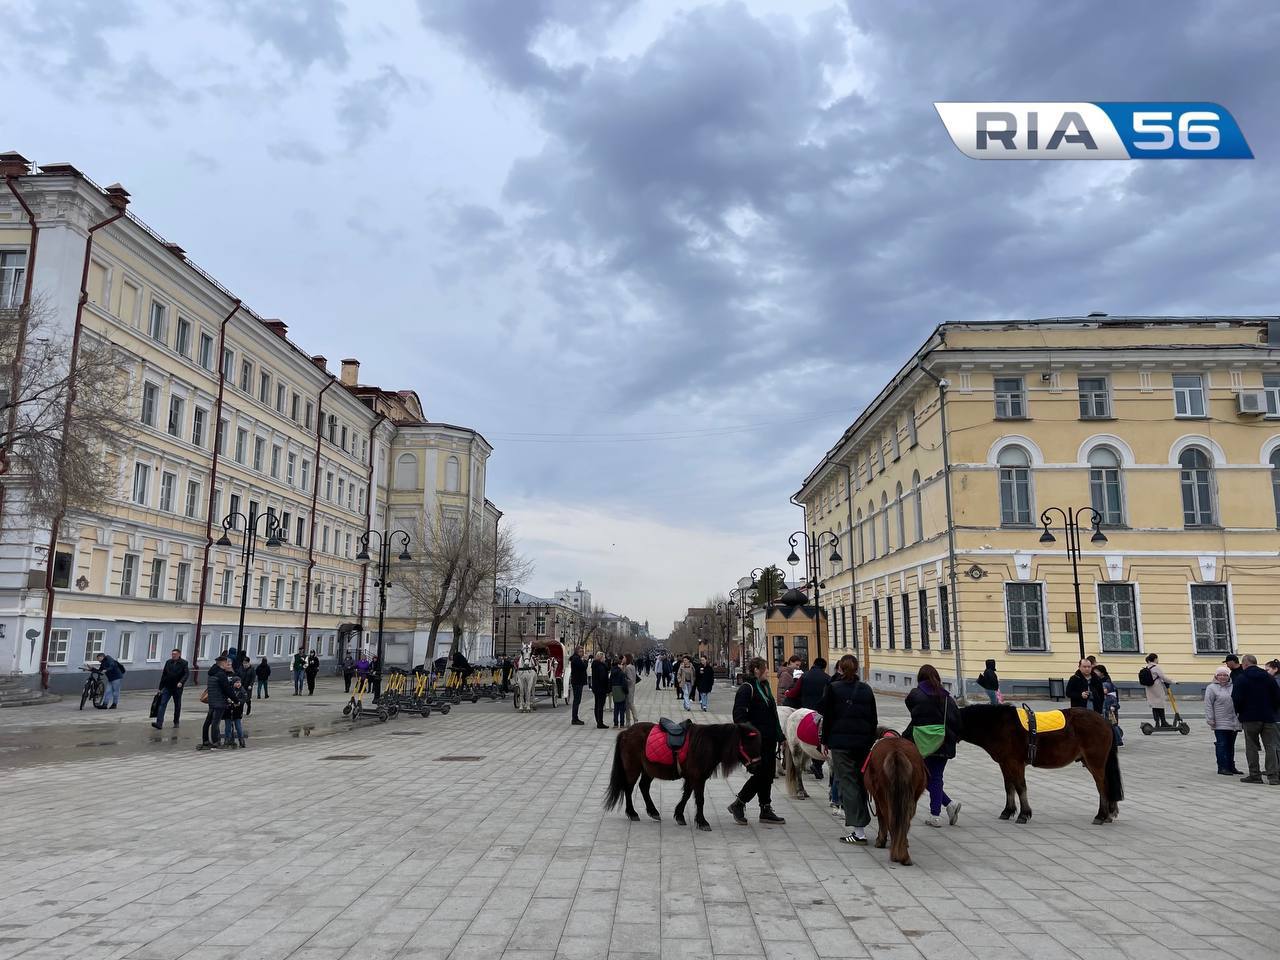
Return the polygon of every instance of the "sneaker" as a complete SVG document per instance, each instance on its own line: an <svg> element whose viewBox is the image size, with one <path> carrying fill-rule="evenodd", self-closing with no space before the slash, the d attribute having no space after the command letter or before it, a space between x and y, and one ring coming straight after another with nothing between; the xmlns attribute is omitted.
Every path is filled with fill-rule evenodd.
<svg viewBox="0 0 1280 960"><path fill-rule="evenodd" d="M785 819L778 815L772 810L771 806L762 807L759 818L759 822L766 824L782 825L786 823Z"/></svg>
<svg viewBox="0 0 1280 960"><path fill-rule="evenodd" d="M1247 783L1256 783L1260 784L1264 782L1261 776L1257 774L1250 774L1250 775L1242 777L1240 782Z"/></svg>
<svg viewBox="0 0 1280 960"><path fill-rule="evenodd" d="M1220 775L1228 776L1235 775L1238 771L1224 770L1219 770L1216 772Z"/></svg>
<svg viewBox="0 0 1280 960"><path fill-rule="evenodd" d="M585 722L579 719L575 719L571 721L571 725L585 725Z"/></svg>
<svg viewBox="0 0 1280 960"><path fill-rule="evenodd" d="M939 816L935 816L931 815L925 819L925 824L930 827L939 828L943 826L942 822Z"/></svg>
<svg viewBox="0 0 1280 960"><path fill-rule="evenodd" d="M830 813L833 818L843 819L844 815L844 810L839 804L830 804Z"/></svg>
<svg viewBox="0 0 1280 960"><path fill-rule="evenodd" d="M736 800L728 806L728 811L737 825L747 825L748 822L745 816L745 805L740 801Z"/></svg>
<svg viewBox="0 0 1280 960"><path fill-rule="evenodd" d="M161 723L152 723L151 726L155 729L159 730L163 728Z"/></svg>
<svg viewBox="0 0 1280 960"><path fill-rule="evenodd" d="M867 841L863 828L853 827L851 833L840 838L840 842L851 845L865 845Z"/></svg>
<svg viewBox="0 0 1280 960"><path fill-rule="evenodd" d="M113 703L108 709L112 709L113 710L117 708L117 704Z"/></svg>
<svg viewBox="0 0 1280 960"><path fill-rule="evenodd" d="M946 807L949 824L953 826L957 824L962 804L958 801L954 801Z"/></svg>

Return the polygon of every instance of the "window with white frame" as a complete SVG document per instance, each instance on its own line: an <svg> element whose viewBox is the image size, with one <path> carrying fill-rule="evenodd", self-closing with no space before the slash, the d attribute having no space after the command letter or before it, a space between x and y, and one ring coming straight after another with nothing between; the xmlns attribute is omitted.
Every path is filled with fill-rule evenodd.
<svg viewBox="0 0 1280 960"><path fill-rule="evenodd" d="M883 540L883 550L885 555L892 553L894 549L892 543L890 531L891 527L890 514L888 502L887 493L882 493L880 508L881 532Z"/></svg>
<svg viewBox="0 0 1280 960"><path fill-rule="evenodd" d="M285 597L285 581L283 577L278 577L275 581L275 586L274 607L277 609L282 609Z"/></svg>
<svg viewBox="0 0 1280 960"><path fill-rule="evenodd" d="M234 374L234 351L229 348L224 348L222 355L222 375L225 380L231 380Z"/></svg>
<svg viewBox="0 0 1280 960"><path fill-rule="evenodd" d="M149 334L153 340L164 343L167 338L167 308L162 304L152 301L150 309Z"/></svg>
<svg viewBox="0 0 1280 960"><path fill-rule="evenodd" d="M1110 401L1108 381L1106 377L1078 377L1078 393L1079 411L1081 419L1105 419L1110 417Z"/></svg>
<svg viewBox="0 0 1280 960"><path fill-rule="evenodd" d="M1180 478L1185 527L1213 526L1215 522L1212 465L1208 455L1198 447L1188 447L1179 456Z"/></svg>
<svg viewBox="0 0 1280 960"><path fill-rule="evenodd" d="M287 389L285 385L281 383L277 383L276 390L276 400L275 407L278 412L283 414L285 406L286 400Z"/></svg>
<svg viewBox="0 0 1280 960"><path fill-rule="evenodd" d="M176 488L177 476L171 472L165 471L161 475L159 502L159 509L165 512L173 512Z"/></svg>
<svg viewBox="0 0 1280 960"><path fill-rule="evenodd" d="M190 563L184 562L179 562L176 567L175 594L174 598L176 602L187 602L188 596L190 585L190 575L191 567Z"/></svg>
<svg viewBox="0 0 1280 960"><path fill-rule="evenodd" d="M259 376L259 391L258 398L261 403L265 405L270 403L271 393L271 377L268 372L262 371Z"/></svg>
<svg viewBox="0 0 1280 960"><path fill-rule="evenodd" d="M208 333L200 332L198 339L197 361L200 366L207 370L212 370L213 366L214 340Z"/></svg>
<svg viewBox="0 0 1280 960"><path fill-rule="evenodd" d="M219 652L222 653L228 651L232 645L233 634L229 632L223 632L220 636L220 643Z"/></svg>
<svg viewBox="0 0 1280 960"><path fill-rule="evenodd" d="M263 633L259 633L257 636L256 651L256 656L263 657L266 655L267 647L267 634Z"/></svg>
<svg viewBox="0 0 1280 960"><path fill-rule="evenodd" d="M194 519L198 518L199 514L200 498L200 492L201 486L199 481L189 480L186 487L186 493L184 509L184 513L187 518Z"/></svg>
<svg viewBox="0 0 1280 960"><path fill-rule="evenodd" d="M1010 651L1044 651L1046 647L1043 598L1043 585L1039 583L1005 583L1007 615L1007 644Z"/></svg>
<svg viewBox="0 0 1280 960"><path fill-rule="evenodd" d="M272 652L272 656L279 657L282 655L283 645L283 638L281 634L276 634L273 639Z"/></svg>
<svg viewBox="0 0 1280 960"><path fill-rule="evenodd" d="M148 595L149 599L163 599L166 568L166 560L159 558L153 558L151 562Z"/></svg>
<svg viewBox="0 0 1280 960"><path fill-rule="evenodd" d="M182 657L188 657L187 642L187 632L175 632L173 649L177 649Z"/></svg>
<svg viewBox="0 0 1280 960"><path fill-rule="evenodd" d="M203 446L206 421L208 416L207 411L197 406L193 408L193 415L191 439L192 444L198 447Z"/></svg>
<svg viewBox="0 0 1280 960"><path fill-rule="evenodd" d="M230 427L228 418L220 418L218 422L216 436L216 448L220 456L225 456L227 451L227 446Z"/></svg>
<svg viewBox="0 0 1280 960"><path fill-rule="evenodd" d="M1030 525L1032 521L1032 512L1030 455L1023 447L1011 445L1003 448L998 455L999 496L1001 512L1001 525L1006 526Z"/></svg>
<svg viewBox="0 0 1280 960"><path fill-rule="evenodd" d="M299 420L300 402L300 397L296 392L292 392L290 402L290 417L296 424Z"/></svg>
<svg viewBox="0 0 1280 960"><path fill-rule="evenodd" d="M905 506L905 501L902 483L898 482L896 486L895 497L895 508L897 532L897 541L900 547L905 547L907 542L906 537Z"/></svg>
<svg viewBox="0 0 1280 960"><path fill-rule="evenodd" d="M1191 595L1192 621L1195 652L1199 654L1223 654L1233 652L1228 590L1226 584L1191 584L1190 589Z"/></svg>
<svg viewBox="0 0 1280 960"><path fill-rule="evenodd" d="M248 438L248 433L246 429L242 428L238 428L236 434L236 440L234 458L237 463L244 464L245 462Z"/></svg>
<svg viewBox="0 0 1280 960"><path fill-rule="evenodd" d="M913 471L911 493L914 524L914 542L920 542L924 537L923 524L922 493L921 480L919 471Z"/></svg>
<svg viewBox="0 0 1280 960"><path fill-rule="evenodd" d="M288 453L286 460L286 482L290 487L294 486L296 474L297 460L297 455L294 453Z"/></svg>
<svg viewBox="0 0 1280 960"><path fill-rule="evenodd" d="M135 554L126 553L123 557L121 587L121 596L128 597L135 596L137 584L138 566L139 557Z"/></svg>
<svg viewBox="0 0 1280 960"><path fill-rule="evenodd" d="M50 631L50 638L48 658L48 663L55 665L62 665L67 663L70 635L70 630L59 628Z"/></svg>
<svg viewBox="0 0 1280 960"><path fill-rule="evenodd" d="M331 472L326 473L325 486L325 499L332 502L333 498L334 474Z"/></svg>
<svg viewBox="0 0 1280 960"><path fill-rule="evenodd" d="M141 422L146 426L155 427L157 419L160 388L155 384L144 382L142 392Z"/></svg>
<svg viewBox="0 0 1280 960"><path fill-rule="evenodd" d="M206 632L201 634L200 641L200 659L205 661L209 660L212 655L212 641L211 634Z"/></svg>
<svg viewBox="0 0 1280 960"><path fill-rule="evenodd" d="M246 394L251 394L252 388L252 380L253 368L251 362L247 360L242 360L239 381L239 389Z"/></svg>
<svg viewBox="0 0 1280 960"><path fill-rule="evenodd" d="M265 575L261 575L258 580L258 606L262 608L269 608L269 577Z"/></svg>
<svg viewBox="0 0 1280 960"><path fill-rule="evenodd" d="M1139 627L1137 614L1135 588L1132 583L1097 583L1099 620L1101 635L1101 652L1106 653L1139 653Z"/></svg>
<svg viewBox="0 0 1280 960"><path fill-rule="evenodd" d="M1263 384L1268 418L1280 417L1280 374L1263 374Z"/></svg>
<svg viewBox="0 0 1280 960"><path fill-rule="evenodd" d="M171 436L180 437L182 433L183 419L183 414L185 403L182 397L171 395L170 399L167 426L167 431Z"/></svg>
<svg viewBox="0 0 1280 960"><path fill-rule="evenodd" d="M273 445L271 453L271 463L270 476L274 479L278 479L280 475L280 466L282 447Z"/></svg>
<svg viewBox="0 0 1280 960"><path fill-rule="evenodd" d="M104 652L105 631L101 630L89 630L86 634L86 639L84 661L89 662L93 661L97 654Z"/></svg>
<svg viewBox="0 0 1280 960"><path fill-rule="evenodd" d="M1206 404L1203 377L1197 374L1176 374L1172 376L1175 405L1175 414L1179 417L1197 418L1206 416Z"/></svg>
<svg viewBox="0 0 1280 960"><path fill-rule="evenodd" d="M133 631L121 631L119 639L119 654L117 659L123 662L132 662L133 658Z"/></svg>
<svg viewBox="0 0 1280 960"><path fill-rule="evenodd" d="M417 487L418 477L418 460L412 453L405 453L398 456L395 465L393 485L394 489L413 489Z"/></svg>
<svg viewBox="0 0 1280 960"><path fill-rule="evenodd" d="M222 572L220 587L220 603L225 606L231 604L231 599L233 587L233 571L227 569Z"/></svg>
<svg viewBox="0 0 1280 960"><path fill-rule="evenodd" d="M190 321L183 317L179 316L177 321L176 328L175 348L179 354L185 358L190 358L191 340L191 325Z"/></svg>
<svg viewBox="0 0 1280 960"><path fill-rule="evenodd" d="M310 429L313 423L314 409L312 401L306 401L304 408L304 427Z"/></svg>
<svg viewBox="0 0 1280 960"><path fill-rule="evenodd" d="M24 296L27 259L27 251L0 251L0 309L12 310L22 306Z"/></svg>
<svg viewBox="0 0 1280 960"><path fill-rule="evenodd" d="M1271 455L1269 461L1271 469L1270 474L1274 508L1277 526L1280 527L1280 446Z"/></svg>
<svg viewBox="0 0 1280 960"><path fill-rule="evenodd" d="M262 472L264 466L265 438L261 437L255 437L253 441L253 457L252 466L255 471Z"/></svg>
<svg viewBox="0 0 1280 960"><path fill-rule="evenodd" d="M995 413L996 419L1024 419L1026 415L1026 399L1024 382L1022 377L1008 378L1002 378L998 377L994 379Z"/></svg>
<svg viewBox="0 0 1280 960"><path fill-rule="evenodd" d="M1101 518L1101 524L1117 526L1124 524L1123 502L1121 480L1121 463L1118 455L1111 447L1101 446L1092 449L1088 455L1090 485L1091 505Z"/></svg>

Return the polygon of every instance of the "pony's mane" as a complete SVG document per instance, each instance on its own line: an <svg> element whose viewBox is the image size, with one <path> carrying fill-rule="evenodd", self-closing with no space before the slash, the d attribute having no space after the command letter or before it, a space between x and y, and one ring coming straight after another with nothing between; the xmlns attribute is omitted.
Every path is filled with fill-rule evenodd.
<svg viewBox="0 0 1280 960"><path fill-rule="evenodd" d="M690 753L700 761L699 767L709 771L718 766L721 775L727 777L742 764L738 751L739 741L738 725L733 723L726 724L694 724L690 732Z"/></svg>
<svg viewBox="0 0 1280 960"><path fill-rule="evenodd" d="M1011 704L994 704L987 703L969 705L959 709L962 727L961 739L973 743L979 743L1012 722L1017 725L1014 715L1015 707Z"/></svg>

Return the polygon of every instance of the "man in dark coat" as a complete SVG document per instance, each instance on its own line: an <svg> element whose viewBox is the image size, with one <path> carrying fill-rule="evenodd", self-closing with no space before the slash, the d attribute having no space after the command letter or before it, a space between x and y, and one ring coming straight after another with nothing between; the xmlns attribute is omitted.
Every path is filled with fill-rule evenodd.
<svg viewBox="0 0 1280 960"><path fill-rule="evenodd" d="M579 711L583 690L589 681L587 664L583 656L583 651L580 646L576 646L573 653L569 659L570 671L570 686L572 694L572 714L571 725L586 725L579 719Z"/></svg>
<svg viewBox="0 0 1280 960"><path fill-rule="evenodd" d="M1092 664L1086 659L1079 662L1077 671L1068 679L1065 690L1071 706L1084 709L1088 707L1090 688L1090 678L1092 670Z"/></svg>
<svg viewBox="0 0 1280 960"><path fill-rule="evenodd" d="M714 669L706 655L699 657L698 662L694 665L695 677L694 687L699 696L700 707L703 712L707 712L709 708L709 697L714 685Z"/></svg>
<svg viewBox="0 0 1280 960"><path fill-rule="evenodd" d="M594 712L597 728L602 729L608 728L604 720L604 710L606 699L610 694L609 668L605 660L603 652L597 652L590 666L590 684L594 699Z"/></svg>
<svg viewBox="0 0 1280 960"><path fill-rule="evenodd" d="M202 730L202 742L199 749L205 750L221 748L223 744L221 738L223 717L238 695L235 688L238 681L231 669L230 658L225 654L221 654L206 672L207 682L206 690L208 711Z"/></svg>
<svg viewBox="0 0 1280 960"><path fill-rule="evenodd" d="M1259 667L1255 656L1247 654L1242 657L1242 669L1234 675L1232 686L1232 700L1243 727L1245 750L1249 771L1242 781L1248 783L1262 783L1262 769L1259 762L1260 747L1263 752L1266 778L1271 785L1280 785L1280 736L1277 731L1277 716L1280 711L1280 687L1267 671Z"/></svg>
<svg viewBox="0 0 1280 960"><path fill-rule="evenodd" d="M777 706L768 682L768 663L762 658L756 658L750 662L751 678L740 686L736 692L733 710L733 721L738 724L751 723L761 736L759 763L728 809L737 824L746 826L745 804L754 798L758 798L760 809L759 821L764 824L784 824L785 820L774 812L771 805L772 788L776 773L776 747L784 739L777 713Z"/></svg>
<svg viewBox="0 0 1280 960"><path fill-rule="evenodd" d="M813 666L799 679L801 707L810 710L821 710L826 690L831 680L827 672L827 661L821 657L814 659ZM823 761L815 759L811 761L811 771L816 778L821 779L823 775Z"/></svg>
<svg viewBox="0 0 1280 960"><path fill-rule="evenodd" d="M182 656L182 650L174 648L171 652L169 660L165 661L159 683L160 700L156 717L152 725L155 729L162 729L168 703L172 700L174 705L173 727L179 727L182 701L182 692L189 675L189 665Z"/></svg>

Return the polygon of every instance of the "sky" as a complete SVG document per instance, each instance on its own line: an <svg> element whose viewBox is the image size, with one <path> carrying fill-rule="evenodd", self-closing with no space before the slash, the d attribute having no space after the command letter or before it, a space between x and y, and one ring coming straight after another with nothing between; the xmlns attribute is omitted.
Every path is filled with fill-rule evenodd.
<svg viewBox="0 0 1280 960"><path fill-rule="evenodd" d="M882 2L593 0L7 0L0 27L12 80L0 126L0 146L39 162L71 162L99 183L121 182L133 194L132 210L264 316L283 318L300 347L331 358L358 357L364 382L419 391L429 418L475 427L494 445L487 490L536 566L527 589L544 596L582 580L597 602L667 633L673 619L758 566L782 561L803 514L788 502L810 469L938 322L1088 314L1280 313L1280 177L1277 170L1280 7L1264 0L1026 3ZM1211 100L1227 106L1243 129L1256 160L980 163L952 147L932 105L936 100Z"/></svg>

